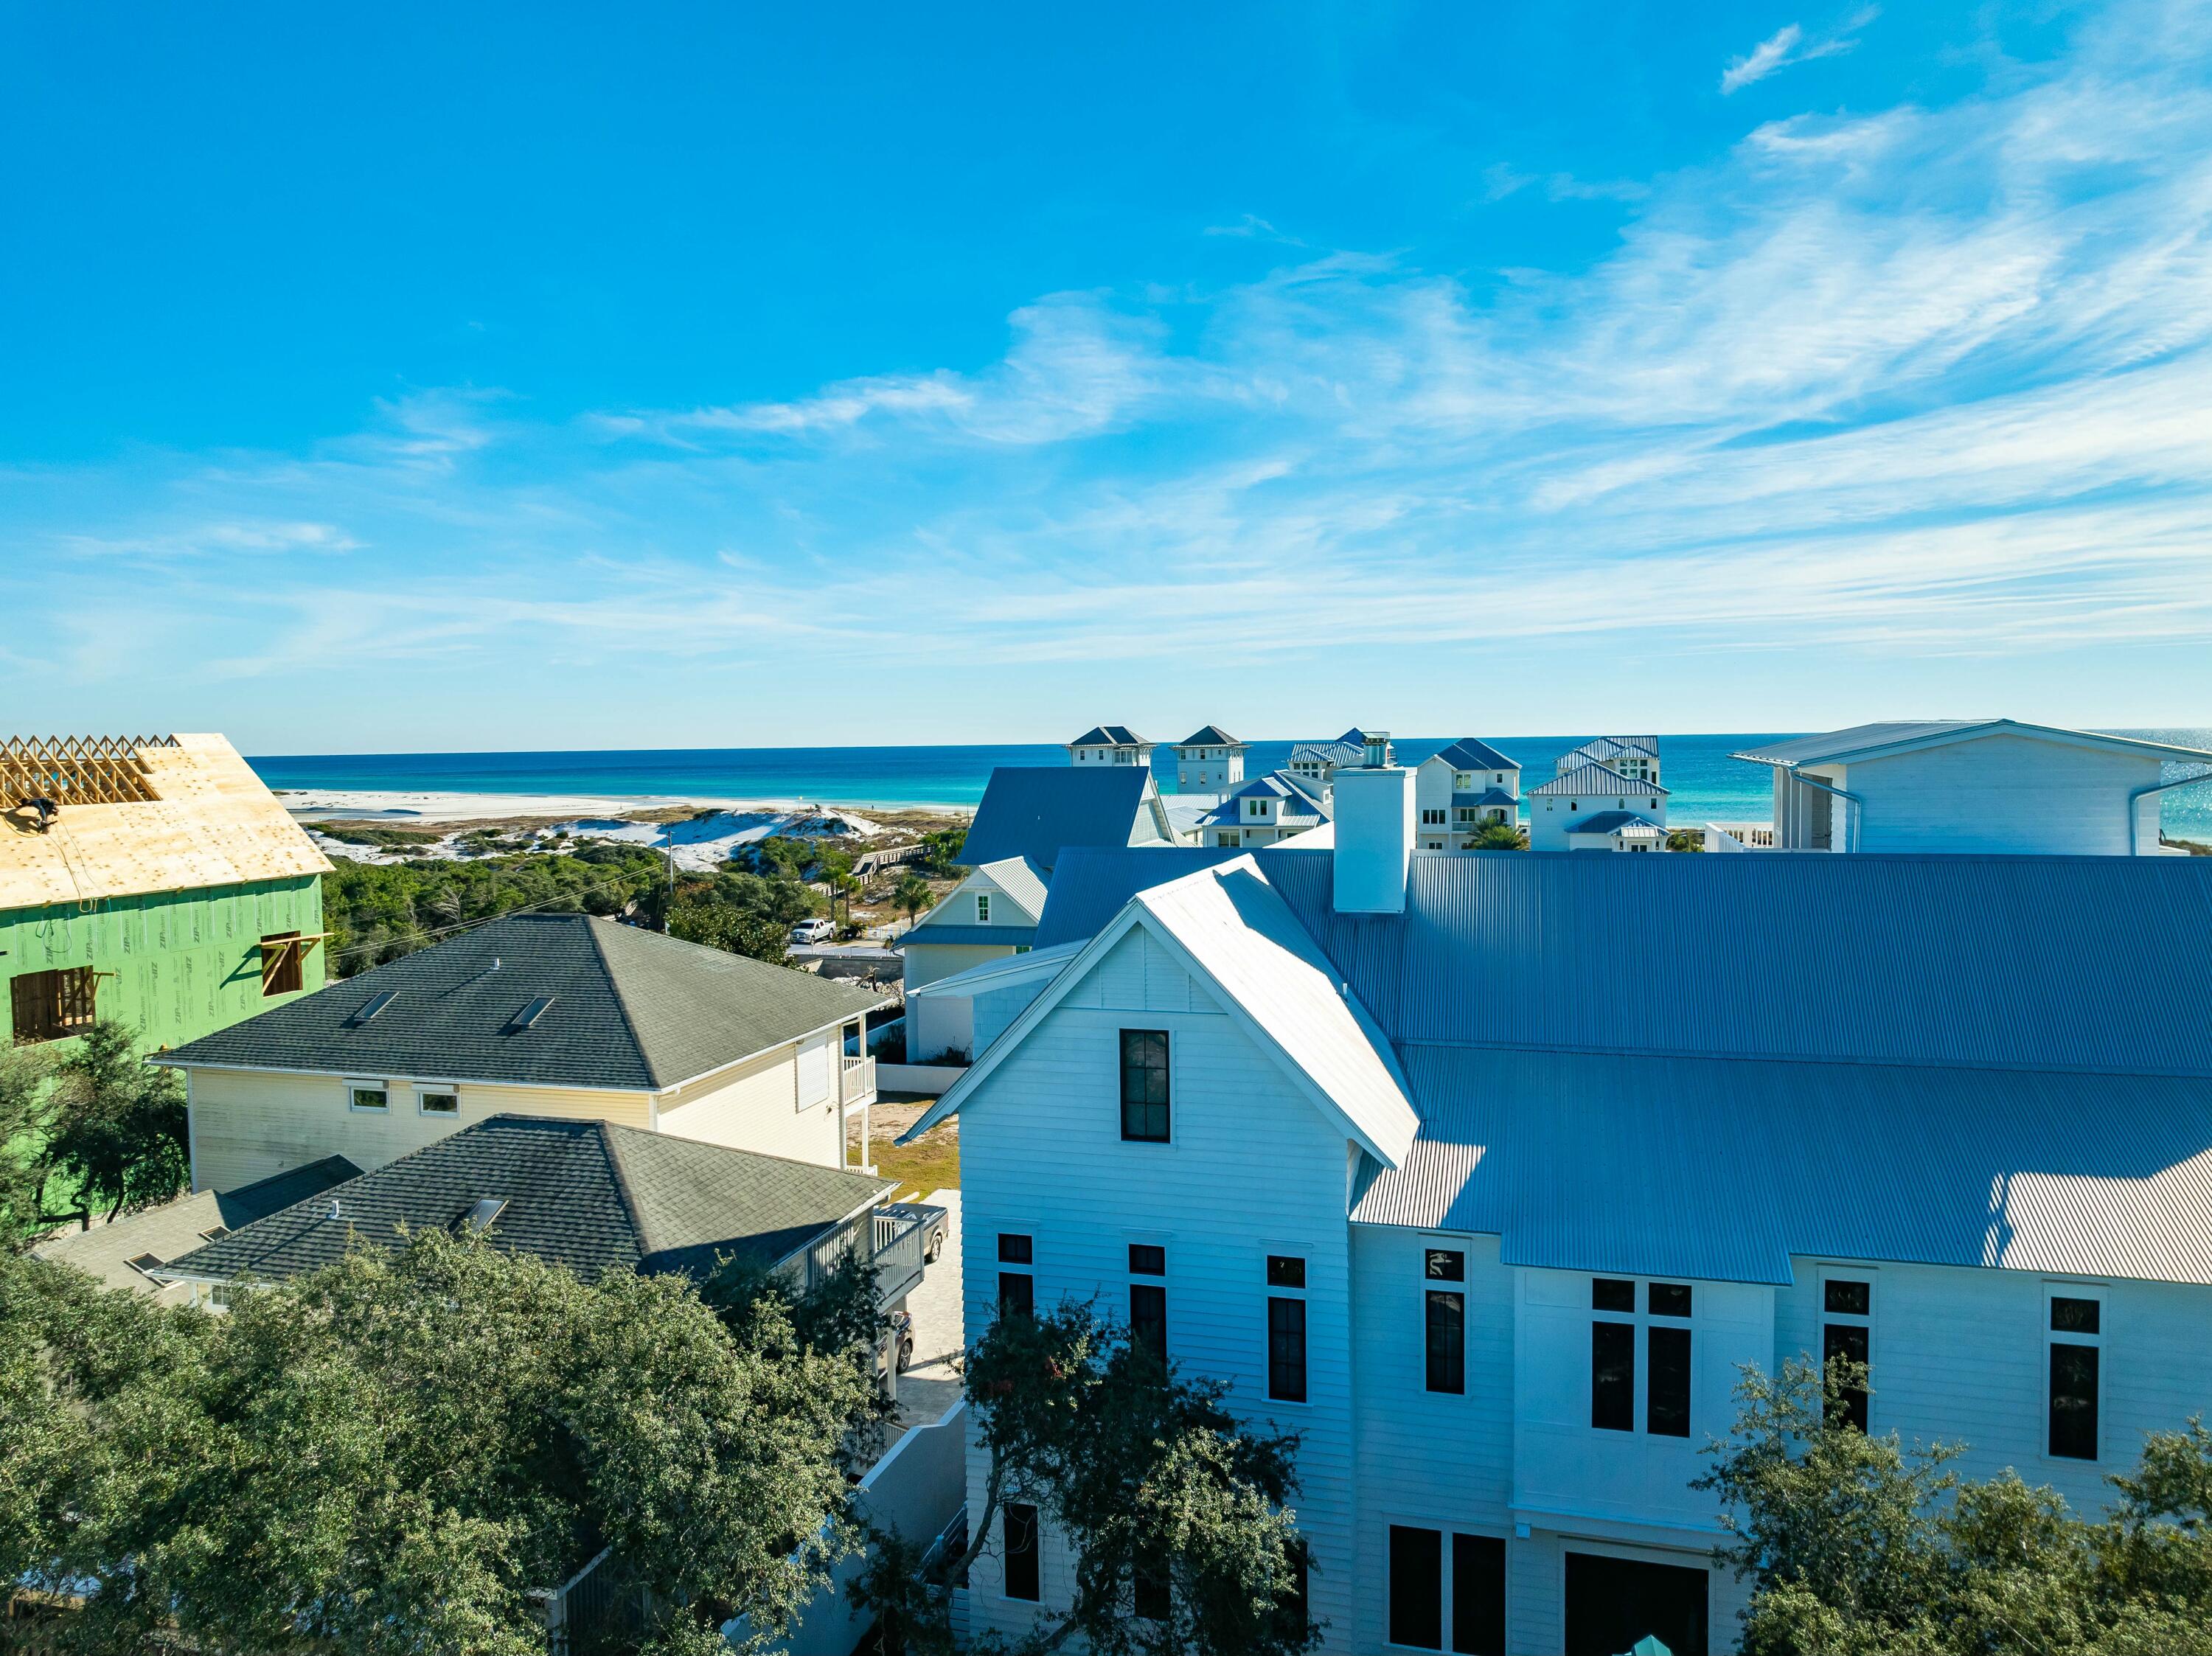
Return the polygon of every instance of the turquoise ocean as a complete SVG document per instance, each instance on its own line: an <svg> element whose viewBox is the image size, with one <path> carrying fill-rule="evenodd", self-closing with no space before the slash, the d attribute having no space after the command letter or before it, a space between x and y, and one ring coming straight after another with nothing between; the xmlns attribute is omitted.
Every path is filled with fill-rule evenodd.
<svg viewBox="0 0 2212 1656"><path fill-rule="evenodd" d="M1067 754L1056 744L1020 744L293 755L254 756L249 762L271 788L388 792L428 792L797 799L853 806L974 806L996 766L1065 765ZM1770 772L1729 755L1789 732L1662 736L1661 748L1671 818L1681 821L1765 820L1771 814ZM1522 766L1525 786L1551 773L1557 757L1588 736L1500 737L1492 743ZM2212 781L2167 795L2163 816L2169 829L2212 839ZM1293 741L1251 742L1247 758L1248 775L1286 765ZM2164 729L2115 732L2212 749L2212 729ZM1419 762L1454 738L1397 738L1401 762ZM1173 751L1163 746L1154 755L1164 792L1175 791Z"/></svg>

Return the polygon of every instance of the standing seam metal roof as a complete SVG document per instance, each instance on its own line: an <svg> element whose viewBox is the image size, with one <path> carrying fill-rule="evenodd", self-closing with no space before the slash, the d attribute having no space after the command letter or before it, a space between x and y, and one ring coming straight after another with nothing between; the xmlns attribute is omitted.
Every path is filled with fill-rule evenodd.
<svg viewBox="0 0 2212 1656"><path fill-rule="evenodd" d="M1665 796L1670 792L1655 781L1631 779L1594 761L1559 775L1529 791L1540 796L1621 797L1629 796Z"/></svg>
<svg viewBox="0 0 2212 1656"><path fill-rule="evenodd" d="M1054 870L1064 846L1124 847L1133 844L1153 783L1151 769L1141 766L1102 765L1081 767L1005 767L994 768L964 842L959 860L971 866L1024 856L1041 869Z"/></svg>

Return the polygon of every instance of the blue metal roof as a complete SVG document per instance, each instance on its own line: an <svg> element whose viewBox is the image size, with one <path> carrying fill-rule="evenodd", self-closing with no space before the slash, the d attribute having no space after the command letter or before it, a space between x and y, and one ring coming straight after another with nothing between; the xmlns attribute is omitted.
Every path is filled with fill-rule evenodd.
<svg viewBox="0 0 2212 1656"><path fill-rule="evenodd" d="M1498 1234L1506 1265L1779 1283L1792 1281L1791 1257L1892 1260L2212 1283L2212 1081L1888 1065L1634 1058L1414 1045L1399 1050L1424 1125L1407 1162L1395 1171L1364 1158L1352 1211L1364 1222Z"/></svg>
<svg viewBox="0 0 2212 1656"><path fill-rule="evenodd" d="M888 941L888 947L896 949L912 944L932 945L986 945L1028 946L1034 941L1035 927L951 923L919 925Z"/></svg>
<svg viewBox="0 0 2212 1656"><path fill-rule="evenodd" d="M1599 813L1569 825L1567 832L1573 834L1611 834L1624 828L1638 825L1663 832L1662 827L1640 814L1630 811L1615 810Z"/></svg>
<svg viewBox="0 0 2212 1656"><path fill-rule="evenodd" d="M1771 853L1752 856L1595 857L1570 852L1414 852L1404 915L1343 917L1332 909L1330 853L1288 848L1260 854L1262 868L1392 1039L1571 1051L2212 1076L2203 1015L2212 995L2212 858Z"/></svg>
<svg viewBox="0 0 2212 1656"><path fill-rule="evenodd" d="M1518 801L1512 793L1497 787L1492 787L1480 792L1455 792L1452 797L1455 806L1493 807L1517 807Z"/></svg>
<svg viewBox="0 0 2212 1656"><path fill-rule="evenodd" d="M1655 781L1633 779L1594 761L1566 770L1530 792L1540 796L1622 797L1640 795L1649 797L1664 795L1670 792Z"/></svg>
<svg viewBox="0 0 2212 1656"><path fill-rule="evenodd" d="M1445 761L1456 770L1483 771L1518 770L1518 763L1477 737L1459 738L1431 757Z"/></svg>
<svg viewBox="0 0 2212 1656"><path fill-rule="evenodd" d="M1053 869L1063 846L1127 846L1137 835L1139 820L1152 777L1147 766L1101 766L1092 767L1005 767L994 768L960 854L960 862L973 866L1008 858L1025 857L1042 869Z"/></svg>
<svg viewBox="0 0 2212 1656"><path fill-rule="evenodd" d="M1103 929L1136 893L1206 867L1254 853L1237 847L1158 847L1120 849L1071 848L1055 869L1036 931L1036 948L1045 949L1062 943L1085 941Z"/></svg>

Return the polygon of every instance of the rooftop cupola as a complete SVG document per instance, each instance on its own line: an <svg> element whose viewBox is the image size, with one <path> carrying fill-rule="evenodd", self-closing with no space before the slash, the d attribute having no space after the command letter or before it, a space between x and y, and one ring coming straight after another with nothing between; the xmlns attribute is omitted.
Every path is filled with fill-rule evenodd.
<svg viewBox="0 0 2212 1656"><path fill-rule="evenodd" d="M1340 913L1402 913L1415 823L1414 773L1392 763L1389 732L1360 731L1361 765L1337 770L1334 780L1334 906Z"/></svg>

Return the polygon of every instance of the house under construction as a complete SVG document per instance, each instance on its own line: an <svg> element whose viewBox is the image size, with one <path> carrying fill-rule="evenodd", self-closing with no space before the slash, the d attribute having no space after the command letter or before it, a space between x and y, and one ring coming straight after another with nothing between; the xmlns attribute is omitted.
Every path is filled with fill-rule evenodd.
<svg viewBox="0 0 2212 1656"><path fill-rule="evenodd" d="M9 989L0 1010L15 1046L71 1038L99 1016L131 1023L148 1049L182 1044L251 1016L277 999L321 986L325 978L321 877L331 865L226 739L216 734L151 737L10 738L0 743L0 974Z"/></svg>

